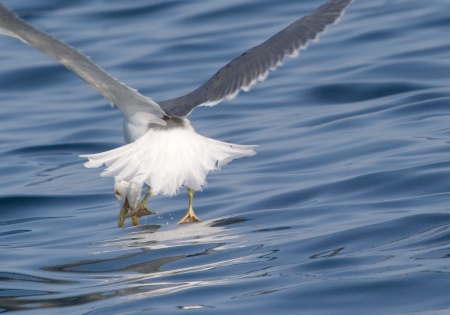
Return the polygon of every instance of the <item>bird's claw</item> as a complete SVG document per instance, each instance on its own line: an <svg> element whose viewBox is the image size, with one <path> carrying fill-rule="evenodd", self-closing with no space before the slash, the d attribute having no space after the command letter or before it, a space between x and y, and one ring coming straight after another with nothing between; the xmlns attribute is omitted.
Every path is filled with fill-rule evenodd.
<svg viewBox="0 0 450 315"><path fill-rule="evenodd" d="M184 217L177 223L180 224L188 224L197 222L201 222L201 219L197 216L195 214L192 209L192 211L188 211Z"/></svg>
<svg viewBox="0 0 450 315"><path fill-rule="evenodd" d="M147 208L147 206L143 205L145 206L139 206L124 216L127 217L133 217L142 218L140 217L151 215L155 213L151 210Z"/></svg>

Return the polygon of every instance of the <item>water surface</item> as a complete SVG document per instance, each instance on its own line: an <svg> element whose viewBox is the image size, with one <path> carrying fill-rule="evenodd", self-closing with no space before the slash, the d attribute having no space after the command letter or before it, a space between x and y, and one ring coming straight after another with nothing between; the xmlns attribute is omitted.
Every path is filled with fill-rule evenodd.
<svg viewBox="0 0 450 315"><path fill-rule="evenodd" d="M450 13L446 0L356 0L342 19L297 58L286 60L285 65L247 93L212 108L197 108L190 118L198 133L229 142L259 145L257 156L236 161L208 177L209 187L195 194L195 209L204 222L186 227L175 224L187 209L187 192L171 198L159 196L151 199L150 206L158 214L140 220L140 227L117 229L118 205L112 193L112 179L99 177L99 169L85 169L78 155L103 151L122 145L121 115L77 77L42 54L13 39L0 37L0 312L14 311L18 314L179 314L182 310L207 314L427 314L449 314L450 200L450 77L449 39ZM78 48L125 83L158 101L190 92L231 59L264 40L323 2L314 0L174 1L46 1L4 0L5 4L31 23Z"/></svg>

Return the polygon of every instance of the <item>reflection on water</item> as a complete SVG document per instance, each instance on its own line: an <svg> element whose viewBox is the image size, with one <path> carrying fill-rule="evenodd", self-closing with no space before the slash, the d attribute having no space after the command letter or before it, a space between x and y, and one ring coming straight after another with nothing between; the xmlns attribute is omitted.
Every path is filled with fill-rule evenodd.
<svg viewBox="0 0 450 315"><path fill-rule="evenodd" d="M290 219L277 221L285 224L282 228L268 222L262 230L261 223L266 222L266 214L262 212L253 214L254 220L248 220L237 217L175 228L163 228L159 225L143 226L116 237L88 246L99 251L80 259L42 267L40 273L47 274L47 278L21 274L2 274L3 283L29 283L28 289L1 291L9 297L1 299L3 308L11 310L69 307L77 308L81 305L94 305L98 314L112 312L130 307L140 311L165 309L169 306L184 309L217 308L217 302L228 292L233 294L229 298L237 305L243 305L267 295L270 301L279 301L272 310L280 306L279 298L307 295L311 300L316 295L328 294L337 295L336 300L328 299L323 308L343 307L344 301L354 294L357 287L362 285L359 294L366 298L375 292L386 299L393 284L402 286L395 294L396 298L407 298L398 293L409 288L423 296L420 288L427 287L426 298L444 299L447 283L448 265L450 233L450 215L438 214L421 214L350 229L322 231L321 235L302 239L294 238L303 232L300 224L286 225ZM418 273L422 279L427 273L432 282L413 284ZM295 300L290 304L303 305L301 300ZM345 284L341 291L337 290L340 283ZM301 215L300 221L310 219ZM408 300L419 296L413 294Z"/></svg>
<svg viewBox="0 0 450 315"><path fill-rule="evenodd" d="M185 190L174 198L152 197L149 206L158 213L141 219L137 228L116 229L118 208L112 192L112 181L98 176L98 170L86 170L77 155L103 151L122 145L121 115L67 71L17 41L1 38L0 63L0 264L0 311L20 314L171 314L182 311L222 314L300 314L445 314L449 313L450 202L449 119L450 42L446 40L450 18L447 1L355 1L343 19L297 59L290 59L265 82L232 101L212 108L197 108L190 118L199 133L228 142L258 144L258 155L234 162L208 177L209 187L197 194L195 208L204 223L177 227L176 221L187 209ZM157 99L166 99L190 91L212 75L220 66L318 5L316 1L282 1L231 0L226 2L122 2L82 1L70 2L5 0L5 4L17 10L21 16L79 48L126 83Z"/></svg>

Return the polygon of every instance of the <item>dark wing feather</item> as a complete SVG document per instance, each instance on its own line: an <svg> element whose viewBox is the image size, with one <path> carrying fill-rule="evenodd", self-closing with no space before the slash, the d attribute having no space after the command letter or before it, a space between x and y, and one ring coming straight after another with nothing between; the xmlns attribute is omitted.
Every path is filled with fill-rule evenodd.
<svg viewBox="0 0 450 315"><path fill-rule="evenodd" d="M263 43L249 50L223 67L204 84L189 94L176 98L159 102L160 107L169 115L181 117L188 115L196 106L213 106L225 99L233 99L241 89L247 91L258 81L262 81L267 77L269 70L275 70L282 62L285 56L297 56L300 49L306 48L308 41L316 39L318 35L324 31L327 26L336 22L343 13L345 8L354 0L330 0L310 14L299 19Z"/></svg>

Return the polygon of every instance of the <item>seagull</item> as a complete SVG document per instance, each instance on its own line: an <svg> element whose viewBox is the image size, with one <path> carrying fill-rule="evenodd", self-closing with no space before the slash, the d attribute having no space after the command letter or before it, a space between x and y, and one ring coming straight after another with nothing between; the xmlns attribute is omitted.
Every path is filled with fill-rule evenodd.
<svg viewBox="0 0 450 315"><path fill-rule="evenodd" d="M352 0L329 0L310 14L297 20L261 44L250 49L224 66L202 85L188 94L172 99L156 102L119 81L74 48L30 25L0 3L0 34L16 38L48 55L72 71L121 111L124 117L123 126L125 145L105 152L80 156L89 160L84 165L88 168L106 167L101 176L114 178L114 192L120 204L118 227L122 228L127 217L131 217L133 227L138 225L138 218L154 213L147 207L147 202L151 195L176 195L182 187L187 187L189 201L187 213L178 223L182 224L200 221L193 208L193 193L205 186L208 173L218 169L235 159L254 156L256 145L241 145L223 142L203 136L195 132L188 118L192 111L199 106L213 106L226 99L231 100L242 90L247 92L256 82L265 80L269 72L282 65L285 56L296 57L301 49L306 49L309 41L316 41L327 26L336 23ZM147 194L140 201L142 189L147 184Z"/></svg>

